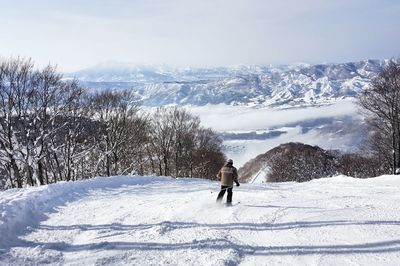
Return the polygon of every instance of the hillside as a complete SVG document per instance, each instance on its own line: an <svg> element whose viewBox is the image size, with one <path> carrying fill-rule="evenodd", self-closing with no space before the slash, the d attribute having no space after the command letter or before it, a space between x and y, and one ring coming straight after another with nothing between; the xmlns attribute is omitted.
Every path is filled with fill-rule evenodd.
<svg viewBox="0 0 400 266"><path fill-rule="evenodd" d="M295 143L290 143L282 144L252 159L239 169L238 172L243 181L252 183L257 182L276 182L276 174L281 178L283 178L287 176L295 178L297 174L302 174L302 171L307 172L307 179L304 180L307 181L316 177L321 177L324 168L330 167L333 165L334 157L319 147L300 143ZM279 180L282 181L300 181L294 178L293 180ZM278 173L271 173L271 170L278 170ZM292 167L300 167L300 169L292 169ZM311 168L308 172L306 168Z"/></svg>
<svg viewBox="0 0 400 266"><path fill-rule="evenodd" d="M249 161L239 168L238 172L243 182L255 183L272 182L285 182L290 181L303 182L324 177L328 177L340 174L361 178L375 177L386 173L382 168L382 161L366 153L344 153L338 150L325 150L318 146L314 146L302 143L291 142L282 144L259 155Z"/></svg>
<svg viewBox="0 0 400 266"><path fill-rule="evenodd" d="M62 183L26 189L13 189L0 193L0 265L166 265L350 265L398 265L400 261L399 221L400 217L399 197L400 179L396 176L384 176L373 179L355 179L343 176L300 183L247 184L234 189L234 207L216 206L215 199L219 184L207 180L189 179L174 179L166 177L123 177L97 178L86 181Z"/></svg>

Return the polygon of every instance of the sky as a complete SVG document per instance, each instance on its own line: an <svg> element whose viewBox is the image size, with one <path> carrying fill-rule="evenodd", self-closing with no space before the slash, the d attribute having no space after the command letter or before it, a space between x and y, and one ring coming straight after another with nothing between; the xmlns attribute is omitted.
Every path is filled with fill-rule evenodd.
<svg viewBox="0 0 400 266"><path fill-rule="evenodd" d="M396 0L199 0L64 0L0 0L0 56L4 58L21 56L30 57L40 66L48 64L57 65L59 70L69 72L80 70L98 63L111 61L147 64L163 64L181 67L189 66L200 67L222 66L242 64L257 65L303 63L346 62L367 59L379 59L400 57L400 1Z"/></svg>

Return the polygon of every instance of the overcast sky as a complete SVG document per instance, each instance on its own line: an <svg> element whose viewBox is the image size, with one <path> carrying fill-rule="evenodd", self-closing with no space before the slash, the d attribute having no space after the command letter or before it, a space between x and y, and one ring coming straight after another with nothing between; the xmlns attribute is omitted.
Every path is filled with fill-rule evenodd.
<svg viewBox="0 0 400 266"><path fill-rule="evenodd" d="M40 65L49 63L58 65L60 71L75 71L105 61L119 61L137 63L166 64L174 66L214 66L244 64L269 64L343 62L374 58L380 59L400 56L400 1L396 0L196 0L84 0L0 0L0 57L25 56L30 57Z"/></svg>

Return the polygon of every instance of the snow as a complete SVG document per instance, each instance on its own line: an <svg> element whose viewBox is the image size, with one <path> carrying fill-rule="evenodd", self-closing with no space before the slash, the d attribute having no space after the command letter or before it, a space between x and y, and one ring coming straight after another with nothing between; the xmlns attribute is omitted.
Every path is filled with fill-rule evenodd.
<svg viewBox="0 0 400 266"><path fill-rule="evenodd" d="M281 144L291 142L301 142L311 145L317 145L325 149L338 149L347 152L356 150L363 138L360 134L360 130L362 122L362 118L358 112L358 108L353 99L344 99L328 105L283 109L279 108L261 107L233 106L221 104L217 105L197 106L193 106L186 108L192 113L200 117L202 125L206 127L210 127L218 132L243 133L255 132L282 131L287 133L263 140L253 139L246 139L224 140L225 154L234 160L236 166L240 167L250 160L263 153ZM345 127L347 131L342 134L338 133ZM339 121L343 123L339 126L335 126ZM146 111L155 110L146 107Z"/></svg>
<svg viewBox="0 0 400 266"><path fill-rule="evenodd" d="M193 105L201 105L225 103L230 105L287 106L298 106L327 104L333 100L345 97L354 97L357 92L366 87L370 83L370 79L378 73L382 66L387 65L387 60L365 60L359 62L335 64L306 65L302 64L281 66L246 66L195 68L175 68L166 66L144 65L135 66L131 64L112 62L102 64L80 71L68 74L79 79L89 87L93 89L102 89L107 81L110 89L120 87L122 83L127 83L129 89L133 87L128 83L136 83L137 95L145 106L156 106L172 104ZM183 88L187 93L179 93Z"/></svg>
<svg viewBox="0 0 400 266"><path fill-rule="evenodd" d="M175 179L167 177L137 177L124 177L98 178L86 181L61 183L34 188L14 189L0 193L0 265L167 265L350 265L400 265L400 243L399 234L400 218L399 195L400 181L399 176L384 176L372 179L355 179L344 176L315 180L305 183L276 183L244 184L234 188L234 207L226 207L215 203L219 185L213 181L194 179Z"/></svg>
<svg viewBox="0 0 400 266"><path fill-rule="evenodd" d="M266 165L260 169L250 180L248 183L252 184L255 183L263 183L267 181L266 178L268 175L270 171L270 167L267 165Z"/></svg>
<svg viewBox="0 0 400 266"><path fill-rule="evenodd" d="M290 124L295 124L304 121L326 118L338 118L351 115L355 118L360 118L359 109L354 99L336 101L329 105L283 109L266 107L260 108L254 108L243 106L216 105L198 106L193 106L188 109L190 112L200 117L202 124L207 127L210 127L219 132L231 132L249 130L247 131L260 130L266 130L271 128L275 128Z"/></svg>
<svg viewBox="0 0 400 266"><path fill-rule="evenodd" d="M35 225L46 216L43 213L50 212L56 207L84 196L94 189L119 187L123 184L131 185L135 185L143 183L149 183L149 180L155 181L161 179L154 177L139 177L135 178L125 177L118 177L114 178L98 178L85 181L75 182L61 182L54 184L26 189L10 189L0 193L0 233L1 237L0 248L7 242L13 242L15 235L19 234L25 227Z"/></svg>

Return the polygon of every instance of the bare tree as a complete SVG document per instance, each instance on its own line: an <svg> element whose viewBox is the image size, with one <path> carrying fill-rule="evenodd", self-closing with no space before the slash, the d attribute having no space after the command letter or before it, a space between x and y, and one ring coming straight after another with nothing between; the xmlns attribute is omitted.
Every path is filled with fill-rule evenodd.
<svg viewBox="0 0 400 266"><path fill-rule="evenodd" d="M178 109L172 108L159 107L152 116L151 122L151 126L152 132L150 141L151 143L151 152L155 155L158 168L158 175L170 175L170 161L172 157L172 152L174 137L174 130L173 125L174 111ZM150 153L149 156L153 156Z"/></svg>
<svg viewBox="0 0 400 266"><path fill-rule="evenodd" d="M158 166L158 173L162 175L187 176L194 177L213 178L225 161L225 157L222 151L222 140L212 130L201 127L199 118L190 114L186 110L175 107L160 107L154 113L152 117L151 138L151 156L154 156Z"/></svg>
<svg viewBox="0 0 400 266"><path fill-rule="evenodd" d="M23 183L23 167L20 154L21 146L17 137L18 131L17 126L17 122L21 120L26 113L29 107L29 103L27 95L32 94L30 74L33 70L33 63L29 60L18 59L12 60L2 60L0 63L0 149L0 158L2 165L9 174L10 176L15 177L17 187L22 187Z"/></svg>
<svg viewBox="0 0 400 266"><path fill-rule="evenodd" d="M345 154L337 156L337 164L336 162L337 172L339 173L358 178L365 178L378 176L384 173L382 166L382 161L376 159L379 159L374 156L367 157L360 154Z"/></svg>
<svg viewBox="0 0 400 266"><path fill-rule="evenodd" d="M286 143L288 144L283 144L271 150L274 154L270 158L269 164L270 168L270 172L268 177L268 181L277 182L295 181L300 182L308 181L317 178L325 177L333 175L335 172L335 158L329 153L317 146L312 146L300 143Z"/></svg>
<svg viewBox="0 0 400 266"><path fill-rule="evenodd" d="M176 108L159 108L151 116L139 111L133 91L106 91L90 94L80 86L76 80L64 81L52 65L41 69L35 69L31 59L19 59L0 60L0 187L17 187L41 185L63 180L70 181L101 175L113 175L157 173L161 175L168 175L212 178L224 160L221 141L213 131L201 127L199 118L182 109Z"/></svg>
<svg viewBox="0 0 400 266"><path fill-rule="evenodd" d="M41 70L35 70L32 61L20 58L0 61L0 149L1 159L8 170L10 176L14 177L18 187L22 187L24 180L30 185L41 185L46 183L48 179L46 169L46 159L50 150L54 150L58 148L51 145L51 140L68 123L58 118L65 117L70 105L81 96L82 91L75 81L69 82L64 82L56 71L54 67L49 66Z"/></svg>
<svg viewBox="0 0 400 266"><path fill-rule="evenodd" d="M375 147L379 149L379 153L391 154L392 156L391 170L394 175L400 167L400 63L392 59L388 64L372 82L370 87L362 92L359 97L358 102L364 111L365 110L369 118L368 122L374 127L377 133L374 137L379 137L380 139L375 138ZM390 140L390 149L386 148L387 141L384 140Z"/></svg>
<svg viewBox="0 0 400 266"><path fill-rule="evenodd" d="M175 176L187 176L187 162L190 157L191 153L195 148L196 136L196 132L198 132L200 125L200 119L197 117L192 115L184 109L178 110L179 109L174 109L172 122L174 131L174 164Z"/></svg>
<svg viewBox="0 0 400 266"><path fill-rule="evenodd" d="M209 128L200 127L196 133L196 139L193 159L191 159L190 163L191 169L191 177L198 177L210 179L216 179L216 174L224 163L226 162L226 157L222 150L222 140L215 131ZM190 155L189 158L192 158Z"/></svg>
<svg viewBox="0 0 400 266"><path fill-rule="evenodd" d="M131 167L127 166L127 162L123 165L123 161L128 159L122 157L130 154L125 149L129 149L131 144L135 143L139 145L140 140L146 139L140 133L145 131L145 123L138 115L138 109L134 94L130 91L125 90L123 91L103 91L93 96L92 103L93 117L105 125L103 140L99 142L99 148L101 155L98 162L103 164L105 169L105 174L108 176L132 171Z"/></svg>

